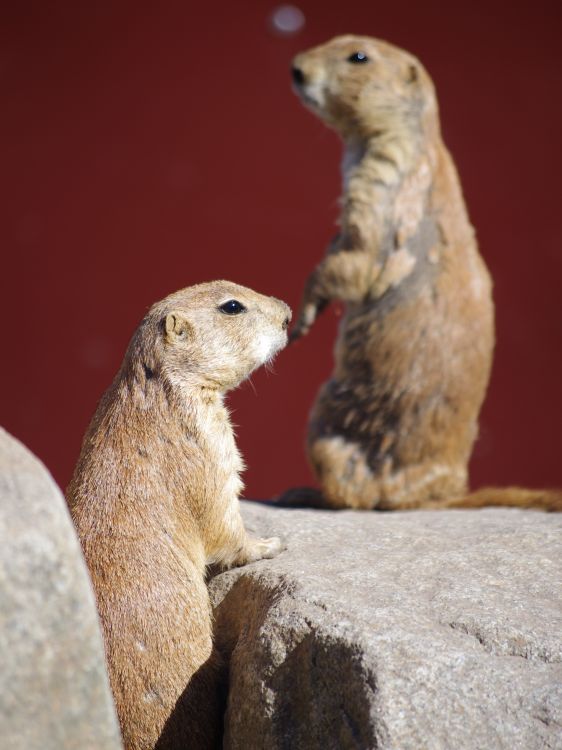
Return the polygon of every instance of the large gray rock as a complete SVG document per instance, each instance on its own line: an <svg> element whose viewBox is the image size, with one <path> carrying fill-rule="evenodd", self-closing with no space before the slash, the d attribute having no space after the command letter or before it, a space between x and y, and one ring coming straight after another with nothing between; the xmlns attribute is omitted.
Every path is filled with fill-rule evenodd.
<svg viewBox="0 0 562 750"><path fill-rule="evenodd" d="M0 747L5 750L116 750L122 746L105 668L103 647L92 591L77 539L63 497L43 465L23 446L0 428Z"/></svg>
<svg viewBox="0 0 562 750"><path fill-rule="evenodd" d="M472 750L562 748L562 516L510 509L393 513L329 512L275 509L246 503L243 512L248 529L262 536L281 534L289 547L277 559L261 562L217 576L210 585L223 647L232 650L225 741L227 750L291 749Z"/></svg>

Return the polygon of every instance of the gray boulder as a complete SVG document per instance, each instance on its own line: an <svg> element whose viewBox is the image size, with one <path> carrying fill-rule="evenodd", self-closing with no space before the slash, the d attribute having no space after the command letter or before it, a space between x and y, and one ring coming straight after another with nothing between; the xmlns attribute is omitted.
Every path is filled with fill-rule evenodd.
<svg viewBox="0 0 562 750"><path fill-rule="evenodd" d="M92 590L77 538L63 497L46 469L26 448L0 428L0 747L5 750L117 750L122 747L117 721L105 668L103 647Z"/></svg>
<svg viewBox="0 0 562 750"><path fill-rule="evenodd" d="M526 750L562 748L562 516L514 509L394 513L285 510L244 503L243 512L247 527L259 536L282 535L288 547L278 558L220 574L211 583L220 646L231 655L228 705L225 721L225 747L229 750L289 749L466 750Z"/></svg>

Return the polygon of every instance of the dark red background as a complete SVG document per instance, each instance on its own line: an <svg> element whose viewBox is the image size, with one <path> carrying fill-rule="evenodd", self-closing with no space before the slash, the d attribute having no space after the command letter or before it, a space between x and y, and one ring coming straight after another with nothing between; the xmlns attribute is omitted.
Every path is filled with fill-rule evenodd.
<svg viewBox="0 0 562 750"><path fill-rule="evenodd" d="M562 50L557 3L498 0L334 3L305 0L299 4L308 19L304 32L290 38L276 37L266 23L275 4L266 2L162 3L115 2L13 3L3 10L0 54L2 174L1 222L3 323L1 423L36 451L64 487L69 479L83 433L100 396L116 371L131 333L151 302L182 286L222 276L280 297L296 307L303 282L333 233L337 209L340 148L337 138L302 108L290 90L288 70L292 54L339 33L354 32L383 37L418 54L435 79L440 97L444 135L457 161L483 253L493 273L498 314L498 343L494 371L472 467L473 484L562 485L562 461L560 453L562 360L562 242L560 233L562 154ZM307 412L317 388L329 372L336 316L329 312L306 340L279 356L275 376L259 373L230 399L247 468L247 495L267 496L310 479L302 448Z"/></svg>

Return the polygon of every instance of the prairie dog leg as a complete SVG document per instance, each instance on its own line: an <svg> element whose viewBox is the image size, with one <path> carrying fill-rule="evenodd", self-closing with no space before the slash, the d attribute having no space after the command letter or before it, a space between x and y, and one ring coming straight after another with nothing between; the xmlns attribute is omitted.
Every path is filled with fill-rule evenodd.
<svg viewBox="0 0 562 750"><path fill-rule="evenodd" d="M299 313L291 335L293 340L307 334L314 323L318 314L333 300L357 301L363 298L373 280L379 276L380 266L375 263L371 255L361 250L340 250L325 257L309 277L305 287Z"/></svg>
<svg viewBox="0 0 562 750"><path fill-rule="evenodd" d="M462 494L466 491L467 472L463 466L452 466L432 461L411 465L397 471L392 471L391 458L386 459L375 473L369 465L360 445L347 443L341 436L317 439L310 447L310 457L318 478L322 485L327 507L336 508L379 509L384 510L435 507L433 501L443 497Z"/></svg>
<svg viewBox="0 0 562 750"><path fill-rule="evenodd" d="M239 510L231 516L230 527L217 542L217 546L215 550L209 557L207 564L218 564L223 569L242 566L248 563L267 558L274 558L286 547L278 537L263 538L254 538L246 532Z"/></svg>

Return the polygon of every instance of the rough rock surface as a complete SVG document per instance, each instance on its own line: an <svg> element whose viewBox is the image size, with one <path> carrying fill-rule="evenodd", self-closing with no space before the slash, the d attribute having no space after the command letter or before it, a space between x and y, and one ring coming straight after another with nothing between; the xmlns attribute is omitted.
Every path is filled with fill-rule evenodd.
<svg viewBox="0 0 562 750"><path fill-rule="evenodd" d="M285 749L472 750L562 748L562 516L510 509L388 513L331 512L277 509L244 502L243 512L248 529L263 536L281 534L288 547L279 557L219 575L210 584L216 611L217 632L224 648L231 650L229 699L226 720L225 748L232 750Z"/></svg>
<svg viewBox="0 0 562 750"><path fill-rule="evenodd" d="M8 750L118 750L121 746L118 726L105 669L103 648L92 591L77 539L63 497L43 465L23 446L0 427L0 748Z"/></svg>

